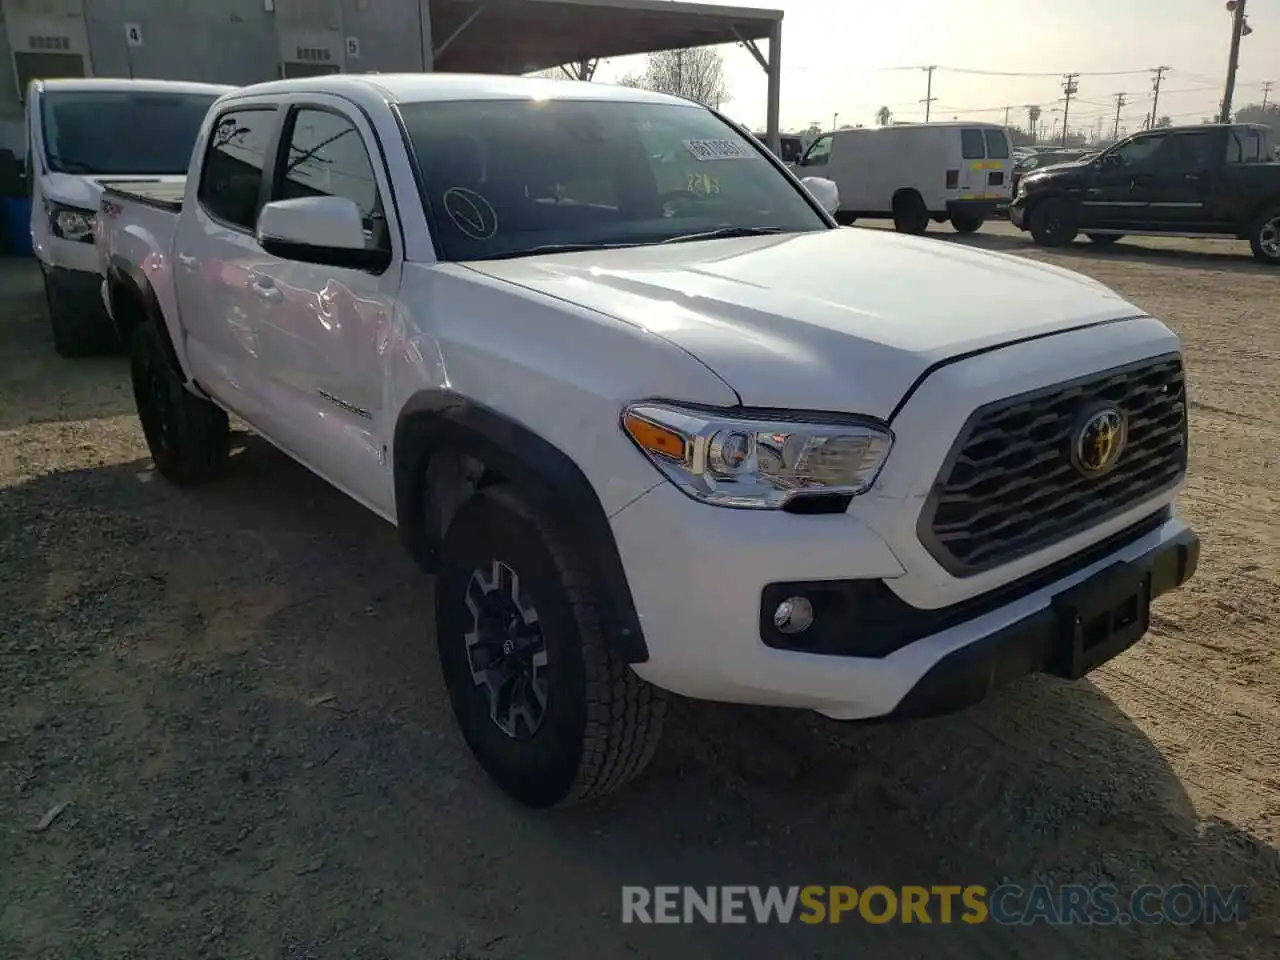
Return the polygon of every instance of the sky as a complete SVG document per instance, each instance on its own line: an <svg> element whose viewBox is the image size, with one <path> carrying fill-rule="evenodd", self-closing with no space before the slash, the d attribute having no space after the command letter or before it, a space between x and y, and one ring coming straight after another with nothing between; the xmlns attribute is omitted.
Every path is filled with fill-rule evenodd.
<svg viewBox="0 0 1280 960"><path fill-rule="evenodd" d="M781 119L783 130L800 130L810 125L873 124L877 108L887 104L896 119L923 121L927 75L920 67L934 63L932 119L971 119L1004 122L1007 105L1009 125L1027 127L1027 104L1039 104L1044 130L1061 117L1061 73L1080 72L1078 97L1073 99L1068 122L1072 130L1099 127L1109 135L1114 127L1117 93L1127 94L1120 115L1120 131L1139 129L1151 107L1152 67L1170 66L1162 82L1158 113L1189 124L1216 114L1223 92L1232 21L1222 0L893 0L876 4L850 0L701 0L715 5L769 7L783 10ZM1263 100L1262 81L1276 81L1270 99L1280 101L1280 0L1248 0L1248 21L1254 33L1242 39L1234 107ZM722 109L746 126L765 128L766 76L746 49L732 46L722 48L731 100ZM600 63L595 79L606 82L643 70L643 58L616 58ZM959 71L985 71L1039 76L989 76Z"/></svg>

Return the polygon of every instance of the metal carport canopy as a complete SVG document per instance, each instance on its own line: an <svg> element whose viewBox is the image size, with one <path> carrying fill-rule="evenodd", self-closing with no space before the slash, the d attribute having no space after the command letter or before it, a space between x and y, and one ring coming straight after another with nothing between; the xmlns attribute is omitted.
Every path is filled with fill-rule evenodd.
<svg viewBox="0 0 1280 960"><path fill-rule="evenodd" d="M769 145L776 153L779 149L780 59L782 11L663 0L430 0L430 17L423 43L432 53L424 68L438 71L522 74L563 64L676 49L734 43L744 44L768 74L767 130ZM767 52L758 47L760 40L769 40Z"/></svg>

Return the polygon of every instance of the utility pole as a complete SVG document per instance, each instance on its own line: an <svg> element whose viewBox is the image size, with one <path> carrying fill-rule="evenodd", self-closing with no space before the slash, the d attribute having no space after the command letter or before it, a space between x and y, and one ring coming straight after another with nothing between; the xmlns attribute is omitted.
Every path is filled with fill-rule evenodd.
<svg viewBox="0 0 1280 960"><path fill-rule="evenodd" d="M1273 81L1265 81L1261 84L1263 89L1263 96L1261 105L1264 112L1267 108L1269 103L1269 95L1271 90L1274 85Z"/></svg>
<svg viewBox="0 0 1280 960"><path fill-rule="evenodd" d="M1113 134L1113 140L1118 139L1120 116L1121 110L1126 104L1126 94L1122 92L1116 95L1116 107Z"/></svg>
<svg viewBox="0 0 1280 960"><path fill-rule="evenodd" d="M1164 73L1171 69L1167 64L1154 68L1155 77L1153 79L1153 99L1148 127L1154 128L1158 120L1158 102L1161 84Z"/></svg>
<svg viewBox="0 0 1280 960"><path fill-rule="evenodd" d="M1009 115L1011 108L1009 105L1004 108L1004 126L1007 128L1009 124Z"/></svg>
<svg viewBox="0 0 1280 960"><path fill-rule="evenodd" d="M932 97L932 79L936 66L931 65L922 68L927 74L927 81L926 96L923 100L919 101L925 105L925 123L929 122L930 117L931 105L937 98Z"/></svg>
<svg viewBox="0 0 1280 960"><path fill-rule="evenodd" d="M1232 33L1224 94L1219 121L1225 125L1230 122L1232 101L1235 87L1240 43L1245 25L1245 14L1246 0L1227 0L1226 7L1232 15Z"/></svg>
<svg viewBox="0 0 1280 960"><path fill-rule="evenodd" d="M1078 82L1079 73L1065 73L1062 86L1065 98L1062 125L1062 146L1066 148L1068 136L1068 121L1071 98L1078 93Z"/></svg>

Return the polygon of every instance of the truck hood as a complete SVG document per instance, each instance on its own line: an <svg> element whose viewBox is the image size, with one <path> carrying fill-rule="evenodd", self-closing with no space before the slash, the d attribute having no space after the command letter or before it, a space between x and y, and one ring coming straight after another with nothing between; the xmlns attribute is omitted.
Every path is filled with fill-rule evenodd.
<svg viewBox="0 0 1280 960"><path fill-rule="evenodd" d="M961 354L1143 312L1094 280L1055 266L942 241L902 236L882 231L846 228L802 234L683 243L467 263L474 271L633 323L683 348L719 375L748 406L850 412L886 419L915 381L934 364Z"/></svg>
<svg viewBox="0 0 1280 960"><path fill-rule="evenodd" d="M167 176L163 175L87 175L60 173L55 172L44 175L41 190L46 199L56 203L85 210L97 211L104 183L149 181L166 182L184 180L186 175Z"/></svg>

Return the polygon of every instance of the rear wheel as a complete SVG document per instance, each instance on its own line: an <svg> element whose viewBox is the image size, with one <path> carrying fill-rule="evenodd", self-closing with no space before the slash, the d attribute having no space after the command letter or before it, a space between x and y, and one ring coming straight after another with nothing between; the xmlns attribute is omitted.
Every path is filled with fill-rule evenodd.
<svg viewBox="0 0 1280 960"><path fill-rule="evenodd" d="M1076 219L1071 204L1067 200L1060 198L1050 198L1036 205L1030 213L1029 226L1033 240L1039 245L1049 247L1058 247L1070 244L1077 235Z"/></svg>
<svg viewBox="0 0 1280 960"><path fill-rule="evenodd" d="M1093 234L1091 233L1086 235L1090 242L1101 247L1108 247L1113 245L1122 238L1122 235L1114 234Z"/></svg>
<svg viewBox="0 0 1280 960"><path fill-rule="evenodd" d="M1280 264L1280 206L1265 211L1254 223L1249 234L1251 247L1255 258L1264 263L1275 266Z"/></svg>
<svg viewBox="0 0 1280 960"><path fill-rule="evenodd" d="M156 470L170 481L181 484L198 482L219 474L228 463L230 443L228 415L213 403L189 392L169 360L159 334L152 323L142 323L132 333L130 354L132 384L139 417Z"/></svg>
<svg viewBox="0 0 1280 960"><path fill-rule="evenodd" d="M985 218L963 213L953 213L950 217L950 222L953 228L959 233L971 233L977 231L985 223Z"/></svg>
<svg viewBox="0 0 1280 960"><path fill-rule="evenodd" d="M922 196L914 190L903 190L893 198L892 211L896 232L917 235L924 234L927 230L930 217Z"/></svg>
<svg viewBox="0 0 1280 960"><path fill-rule="evenodd" d="M856 223L857 217L847 212L841 211L837 211L834 217L837 223L843 226L852 226Z"/></svg>
<svg viewBox="0 0 1280 960"><path fill-rule="evenodd" d="M665 701L663 692L640 679L608 643L588 561L578 555L557 525L541 516L509 485L484 488L461 508L446 532L436 582L436 630L443 675L462 735L480 764L501 789L527 806L543 807L586 800L613 791L640 773L652 758L660 737Z"/></svg>

